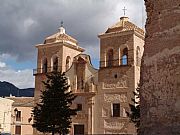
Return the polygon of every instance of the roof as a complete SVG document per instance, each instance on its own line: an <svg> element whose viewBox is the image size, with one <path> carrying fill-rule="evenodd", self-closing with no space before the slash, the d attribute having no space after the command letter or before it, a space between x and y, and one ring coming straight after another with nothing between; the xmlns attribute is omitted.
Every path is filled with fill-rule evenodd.
<svg viewBox="0 0 180 135"><path fill-rule="evenodd" d="M6 98L14 101L12 105L15 107L17 106L26 107L33 107L34 105L34 97L8 97Z"/></svg>
<svg viewBox="0 0 180 135"><path fill-rule="evenodd" d="M46 38L44 44L57 42L61 42L66 41L71 43L75 45L79 44L78 43L77 40L65 33L65 29L62 27L60 27L58 32Z"/></svg>
<svg viewBox="0 0 180 135"><path fill-rule="evenodd" d="M140 28L134 24L128 21L129 18L127 17L121 17L120 20L121 21L119 21L115 24L113 26L109 27L105 33L119 32L128 31L135 30L142 34L144 34L144 31Z"/></svg>
<svg viewBox="0 0 180 135"><path fill-rule="evenodd" d="M5 102L13 103L14 101L13 100L1 97L0 98L0 103L4 101Z"/></svg>

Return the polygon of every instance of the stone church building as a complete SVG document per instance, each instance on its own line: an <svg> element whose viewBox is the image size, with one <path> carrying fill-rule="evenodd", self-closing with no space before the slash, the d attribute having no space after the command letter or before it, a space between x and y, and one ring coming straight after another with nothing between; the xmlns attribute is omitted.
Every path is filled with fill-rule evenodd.
<svg viewBox="0 0 180 135"><path fill-rule="evenodd" d="M77 107L79 111L76 116L73 117L72 122L72 127L69 134L135 134L135 127L129 120L126 113L129 109L129 105L133 96L133 92L137 87L140 77L140 71L141 59L144 48L144 31L129 21L127 17L121 17L117 23L110 27L103 33L98 35L100 42L100 62L99 69L95 69L91 63L91 60L89 55L82 53L86 50L79 45L77 40L65 33L65 28L61 26L58 32L46 38L43 44L35 45L38 50L37 67L34 71L35 79L35 102L39 99L41 90L43 90L43 86L42 81L46 79L45 74L46 73L54 71L60 71L65 72L70 86L70 90L78 97L74 101L72 107ZM38 134L35 130L33 134Z"/></svg>

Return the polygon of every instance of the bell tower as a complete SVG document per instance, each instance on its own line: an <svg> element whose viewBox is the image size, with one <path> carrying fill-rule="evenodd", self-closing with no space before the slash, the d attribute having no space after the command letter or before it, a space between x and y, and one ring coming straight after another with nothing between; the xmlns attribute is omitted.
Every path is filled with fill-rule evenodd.
<svg viewBox="0 0 180 135"><path fill-rule="evenodd" d="M133 67L133 68L138 71L133 71L131 75L133 75L137 73L139 74L140 65L141 63L141 59L144 49L144 31L140 28L138 27L134 24L130 22L128 17L121 17L119 21L114 25L108 28L106 32L98 36L100 39L100 65L99 80L101 83L104 79L104 75L106 75L102 72L107 72L106 76L107 74L108 76L108 72L114 72L113 78L124 75L120 73L123 69L125 73L125 70L129 71L128 69ZM139 81L139 77L138 75L138 79ZM136 83L138 83L137 80Z"/></svg>
<svg viewBox="0 0 180 135"><path fill-rule="evenodd" d="M63 23L61 23L61 27L58 30L58 32L46 38L43 44L39 44L35 46L38 50L37 65L37 69L34 69L33 73L35 77L35 98L39 98L40 94L40 91L43 90L43 86L42 82L45 78L45 74L54 71L58 71L65 72L71 67L73 60L73 58L84 51L84 49L79 46L77 40L65 33L65 28L63 27Z"/></svg>
<svg viewBox="0 0 180 135"><path fill-rule="evenodd" d="M137 87L140 77L140 63L143 52L144 40L144 31L138 27L134 24L130 22L128 17L121 17L119 21L114 25L108 28L105 33L99 35L100 41L100 67L98 75L98 79L100 87L99 92L99 96L103 99L99 101L99 106L100 118L100 122L105 124L100 124L100 127L96 127L102 130L98 132L108 134L120 133L135 134L135 128L132 123L129 123L129 120L126 114L126 111L129 111L129 105L133 96L133 92ZM109 127L107 126L112 124L117 125L122 125L117 127L116 131L113 127Z"/></svg>

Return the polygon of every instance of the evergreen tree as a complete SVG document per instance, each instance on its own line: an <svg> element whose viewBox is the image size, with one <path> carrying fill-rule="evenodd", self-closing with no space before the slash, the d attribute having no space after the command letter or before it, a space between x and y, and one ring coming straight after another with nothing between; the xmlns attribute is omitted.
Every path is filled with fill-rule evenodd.
<svg viewBox="0 0 180 135"><path fill-rule="evenodd" d="M45 90L41 91L42 93L40 98L40 102L33 108L34 120L34 122L33 127L37 129L39 131L45 133L52 133L52 135L56 133L63 134L68 134L71 123L71 116L76 115L77 109L71 109L70 107L75 97L72 93L68 91L69 87L67 80L64 73L57 72L53 72L46 75L47 79L48 80L43 82L43 83L45 87Z"/></svg>
<svg viewBox="0 0 180 135"><path fill-rule="evenodd" d="M134 98L132 98L132 100L133 104L129 104L130 108L130 114L128 111L127 114L130 119L130 121L134 123L137 129L137 133L139 133L140 121L140 98L139 93L140 87L139 84L135 92L133 92L134 96Z"/></svg>

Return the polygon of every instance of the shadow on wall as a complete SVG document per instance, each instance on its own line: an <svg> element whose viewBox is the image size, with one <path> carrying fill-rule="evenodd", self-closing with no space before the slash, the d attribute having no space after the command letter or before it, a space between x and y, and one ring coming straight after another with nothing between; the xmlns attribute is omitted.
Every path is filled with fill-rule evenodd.
<svg viewBox="0 0 180 135"><path fill-rule="evenodd" d="M9 133L0 133L0 135L12 135Z"/></svg>

